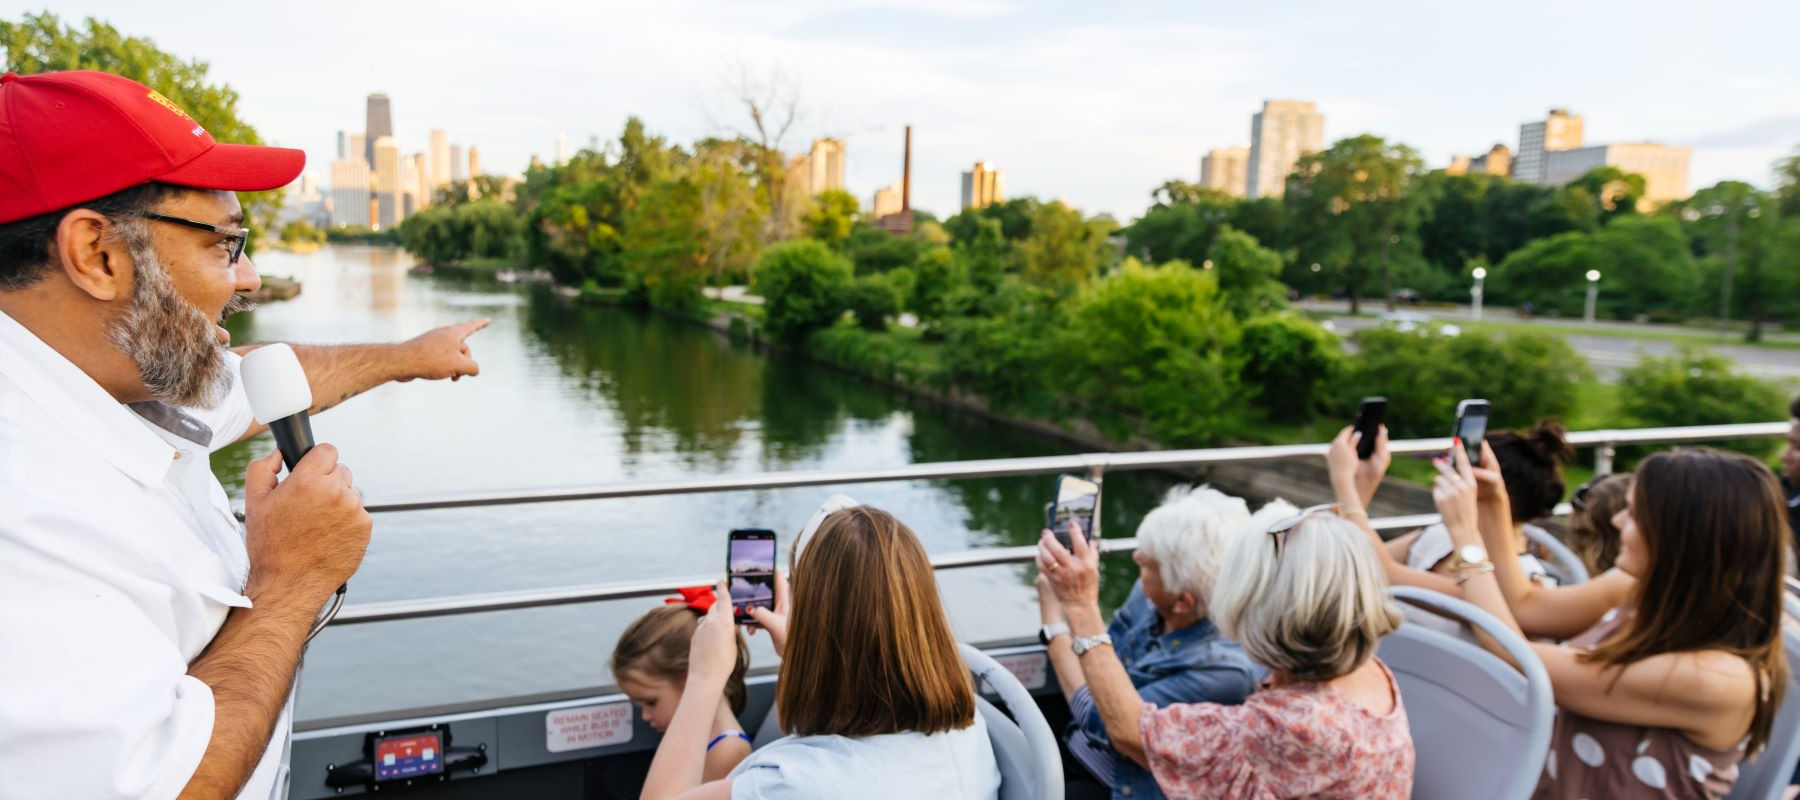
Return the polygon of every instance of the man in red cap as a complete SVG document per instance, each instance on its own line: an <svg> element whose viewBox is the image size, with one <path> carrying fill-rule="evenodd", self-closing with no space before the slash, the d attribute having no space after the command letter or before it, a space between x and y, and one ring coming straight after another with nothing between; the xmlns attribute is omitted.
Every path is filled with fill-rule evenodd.
<svg viewBox="0 0 1800 800"><path fill-rule="evenodd" d="M246 469L246 521L241 528L207 462L210 452L260 431L236 376L239 358L218 320L249 305L239 295L261 284L244 248L248 234L235 192L272 189L291 182L304 166L300 150L220 144L181 108L149 87L117 76L79 71L0 78L0 566L0 798L264 798L286 795L281 763L290 728L291 687L307 634L328 598L360 565L372 528L350 474L330 445L319 445L280 481L278 452ZM478 371L464 341L484 320L441 328L401 345L297 347L319 410L389 380L458 378Z"/></svg>

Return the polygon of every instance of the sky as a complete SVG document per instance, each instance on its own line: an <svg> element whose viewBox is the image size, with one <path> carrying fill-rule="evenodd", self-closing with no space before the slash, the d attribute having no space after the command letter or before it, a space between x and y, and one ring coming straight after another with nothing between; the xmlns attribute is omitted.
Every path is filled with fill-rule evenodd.
<svg viewBox="0 0 1800 800"><path fill-rule="evenodd" d="M298 3L58 0L55 9L67 22L94 15L179 55L210 63L214 77L241 92L240 112L269 142L307 150L309 173L326 180L339 131L361 131L367 93L389 93L402 151L427 151L430 129L445 128L452 142L479 146L484 172L522 172L532 154L551 160L559 132L576 148L615 139L629 115L676 142L742 131L748 126L732 87L742 73L792 88L801 114L783 144L798 153L817 135L845 138L847 187L867 205L874 190L900 179L903 125L914 125L913 206L947 216L960 202L960 172L982 159L1004 171L1007 196L1035 195L1128 221L1142 213L1153 189L1167 179L1197 180L1200 157L1211 148L1248 144L1251 116L1266 98L1313 100L1325 115L1326 141L1367 132L1412 145L1433 168L1501 142L1516 150L1519 125L1563 106L1583 116L1588 144L1642 140L1693 147L1689 190L1729 178L1769 186L1771 161L1800 147L1800 2L1511 2L1252 3L1023 0L808 0L615 2L326 0ZM0 0L6 18L45 7Z"/></svg>

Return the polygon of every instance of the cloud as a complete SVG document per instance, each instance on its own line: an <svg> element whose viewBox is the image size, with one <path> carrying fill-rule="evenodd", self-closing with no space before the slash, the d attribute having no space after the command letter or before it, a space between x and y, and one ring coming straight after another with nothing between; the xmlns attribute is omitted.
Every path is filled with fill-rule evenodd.
<svg viewBox="0 0 1800 800"><path fill-rule="evenodd" d="M1762 118L1735 128L1706 134L1688 140L1682 143L1697 148L1734 148L1787 147L1800 143L1800 114Z"/></svg>

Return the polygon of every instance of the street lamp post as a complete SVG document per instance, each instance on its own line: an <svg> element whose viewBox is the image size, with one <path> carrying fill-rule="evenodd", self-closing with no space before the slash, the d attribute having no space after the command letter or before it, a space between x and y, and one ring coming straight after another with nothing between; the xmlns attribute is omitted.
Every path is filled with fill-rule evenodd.
<svg viewBox="0 0 1800 800"><path fill-rule="evenodd" d="M1586 274L1588 285L1584 318L1584 322L1590 324L1594 323L1597 297L1597 283L1601 276L1600 271L1589 269Z"/></svg>
<svg viewBox="0 0 1800 800"><path fill-rule="evenodd" d="M1487 272L1485 268L1477 267L1472 272L1475 282L1471 290L1472 298L1472 320L1479 322L1482 318L1484 294L1484 282Z"/></svg>

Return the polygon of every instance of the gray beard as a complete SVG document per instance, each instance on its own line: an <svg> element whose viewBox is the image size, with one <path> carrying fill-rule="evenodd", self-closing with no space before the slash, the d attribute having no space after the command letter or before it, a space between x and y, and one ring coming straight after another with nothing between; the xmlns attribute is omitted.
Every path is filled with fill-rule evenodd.
<svg viewBox="0 0 1800 800"><path fill-rule="evenodd" d="M235 380L213 330L213 320L176 293L171 280L152 247L128 245L134 261L133 292L125 312L107 326L108 339L134 361L145 386L159 400L180 407L213 408L223 401ZM255 304L242 295L234 294L220 315L220 321L234 313L252 309Z"/></svg>

